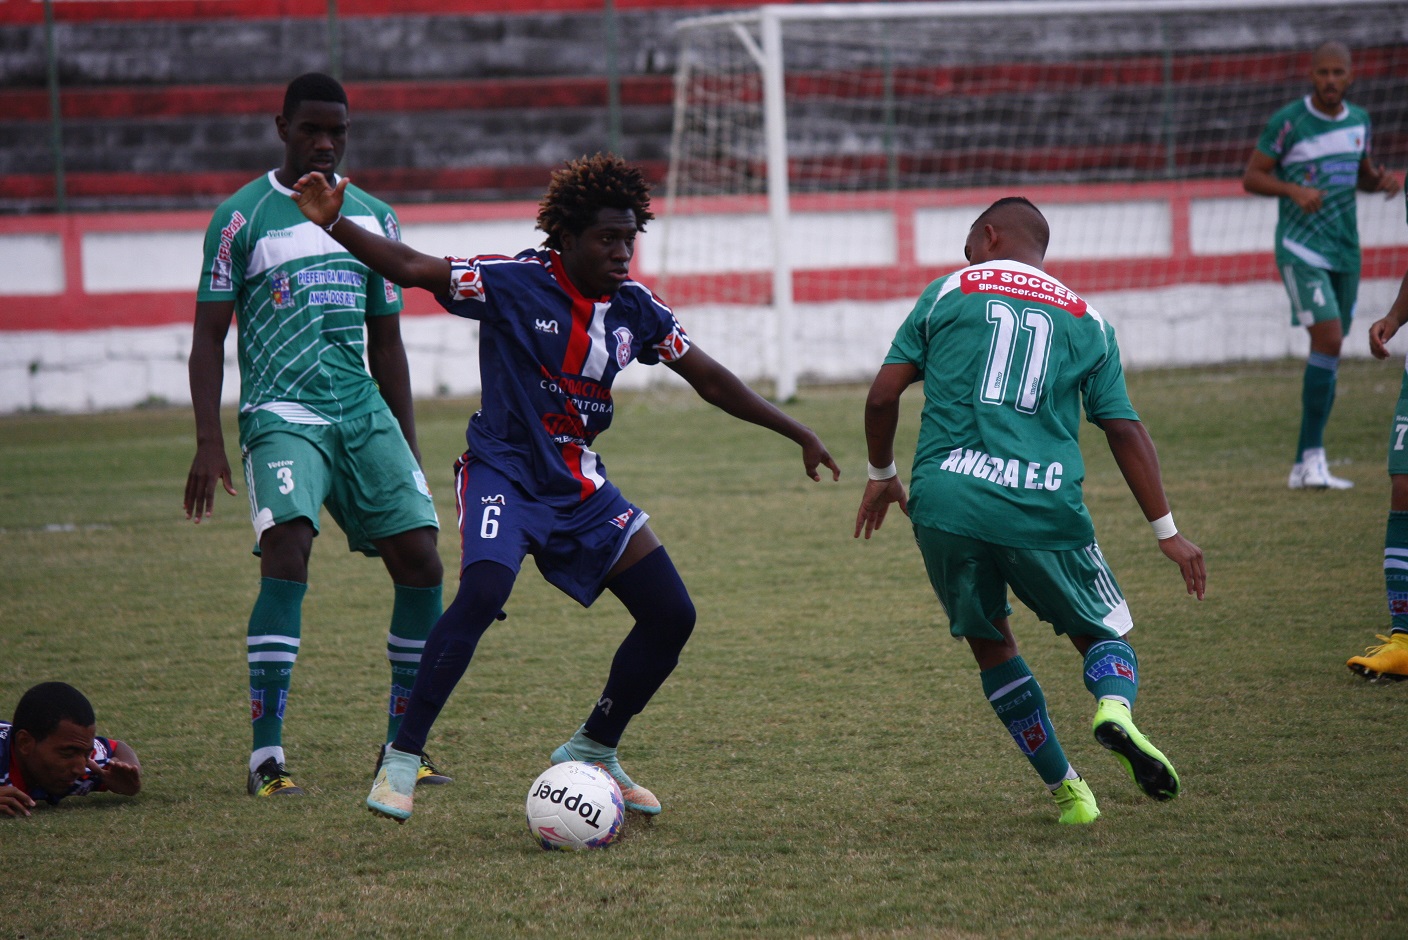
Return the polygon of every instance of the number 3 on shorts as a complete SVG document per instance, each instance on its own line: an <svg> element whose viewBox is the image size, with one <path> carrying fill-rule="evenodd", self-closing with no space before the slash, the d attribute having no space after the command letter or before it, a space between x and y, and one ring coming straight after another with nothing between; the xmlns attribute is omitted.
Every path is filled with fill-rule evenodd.
<svg viewBox="0 0 1408 940"><path fill-rule="evenodd" d="M279 493L286 495L290 493L294 490L295 486L291 467L286 466L277 468L276 474L280 482Z"/></svg>

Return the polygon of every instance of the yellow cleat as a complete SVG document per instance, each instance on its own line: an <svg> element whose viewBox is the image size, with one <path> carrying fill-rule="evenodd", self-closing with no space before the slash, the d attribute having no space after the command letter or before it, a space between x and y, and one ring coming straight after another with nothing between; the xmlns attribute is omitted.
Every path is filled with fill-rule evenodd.
<svg viewBox="0 0 1408 940"><path fill-rule="evenodd" d="M1061 811L1058 822L1062 824L1086 824L1094 822L1101 815L1094 796L1088 785L1081 777L1064 781L1052 794Z"/></svg>
<svg viewBox="0 0 1408 940"><path fill-rule="evenodd" d="M1363 655L1350 658L1347 662L1347 667L1371 682L1398 681L1408 679L1408 633L1400 632L1392 632L1388 637L1380 635L1376 638L1381 641L1381 645L1369 647Z"/></svg>

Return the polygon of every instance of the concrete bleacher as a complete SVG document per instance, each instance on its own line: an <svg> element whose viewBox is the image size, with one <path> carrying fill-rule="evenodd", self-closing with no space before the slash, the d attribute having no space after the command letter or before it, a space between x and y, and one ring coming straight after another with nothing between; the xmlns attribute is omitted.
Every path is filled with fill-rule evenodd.
<svg viewBox="0 0 1408 940"><path fill-rule="evenodd" d="M896 62L897 96L921 102L929 117L893 138L894 128L876 118L869 127L841 96L807 93L806 70L831 65L803 46L795 50L791 122L825 131L834 125L872 154L888 139L898 154L853 161L846 181L800 157L793 162L793 189L962 187L1004 182L1075 182L1098 178L1230 178L1241 174L1253 129L1277 106L1304 89L1303 52L1330 25L1356 49L1359 78L1353 96L1377 117L1377 154L1391 165L1408 160L1398 62L1403 41L1372 22L1339 17L1332 25L1312 11L1279 21L1276 50L1232 60L1199 58L1199 42L1220 42L1213 27L1189 19L1179 40L1188 52L1166 62L1153 51L1160 38L1115 29L1111 47L1126 57L1117 72L1090 60L1053 75L1039 69L1043 47L1055 55L1086 23L1044 23L993 52L1013 59L957 68L923 60ZM739 0L620 0L610 20L589 0L507 0L496 14L471 12L490 5L451 0L441 4L362 1L344 4L337 35L355 125L345 171L394 204L534 198L561 161L610 146L608 39L613 36L620 100L617 150L662 181L667 168L678 19L740 6ZM62 4L55 34L60 76L67 207L76 211L206 208L276 161L280 151L271 123L287 79L298 72L331 69L325 5L288 0L240 3L226 19L208 19L194 0L132 5L157 10L112 19L128 5L75 2ZM0 25L0 214L54 209L54 171L43 23ZM1166 74L1180 86L1178 108L1219 113L1197 140L1163 140ZM1049 140L1015 146L1002 114L1044 115ZM969 48L983 47L993 26L979 21L943 25Z"/></svg>
<svg viewBox="0 0 1408 940"><path fill-rule="evenodd" d="M539 193L549 169L572 157L606 148L609 141L607 19L596 13L550 11L519 14L347 17L340 20L342 74L352 100L354 132L347 165L364 183L397 200L524 198ZM271 166L281 151L271 123L288 79L299 72L330 69L326 20L284 19L60 21L55 32L61 80L65 166L71 210L206 207L241 181ZM35 211L53 208L53 162L43 24L0 27L0 211ZM676 6L623 9L615 18L616 64L621 83L619 152L663 176L670 130L672 21L709 9L683 0Z"/></svg>

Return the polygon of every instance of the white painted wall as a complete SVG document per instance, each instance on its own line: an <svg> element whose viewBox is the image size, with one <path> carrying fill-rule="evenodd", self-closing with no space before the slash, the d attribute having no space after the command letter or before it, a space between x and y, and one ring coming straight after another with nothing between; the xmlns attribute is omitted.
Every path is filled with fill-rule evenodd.
<svg viewBox="0 0 1408 940"><path fill-rule="evenodd" d="M189 403L186 365L191 327L178 326L69 332L0 332L0 412L31 410L75 412L129 407L147 401ZM1138 368L1305 356L1305 330L1290 327L1286 298L1278 283L1268 282L1235 286L1199 286L1090 295L1088 299L1117 326L1127 367ZM909 302L801 304L796 311L800 376L803 383L867 381L879 365ZM87 233L83 239L82 278L88 292L192 290L199 265L202 231ZM1053 205L1046 210L1055 232L1052 258L1157 257L1171 252L1169 209L1161 200ZM672 235L653 227L638 256L645 281L669 259L675 272L766 267L766 219L722 215L677 221ZM416 397L478 393L477 324L447 315L402 317ZM773 373L775 320L769 308L696 306L679 311L684 327L700 345L751 383ZM886 211L799 213L792 221L797 243L814 247L802 266L894 264L894 221ZM1195 199L1189 219L1193 253L1212 255L1266 250L1275 218L1274 201L1248 198ZM57 235L0 234L0 303L24 303L24 297L60 294L65 290L62 245ZM406 224L404 240L426 252L453 255L516 251L540 242L528 219L520 221ZM961 264L961 245L975 210L971 208L922 210L916 214L916 245L921 263ZM1360 223L1365 246L1408 245L1402 201L1360 196ZM1397 289L1397 280L1370 280L1361 285L1359 320L1344 348L1347 356L1367 356L1367 324L1385 312ZM618 388L678 382L667 368L635 366L622 374ZM680 237L688 226L720 233L713 255L686 254ZM228 347L224 401L238 401L233 331Z"/></svg>

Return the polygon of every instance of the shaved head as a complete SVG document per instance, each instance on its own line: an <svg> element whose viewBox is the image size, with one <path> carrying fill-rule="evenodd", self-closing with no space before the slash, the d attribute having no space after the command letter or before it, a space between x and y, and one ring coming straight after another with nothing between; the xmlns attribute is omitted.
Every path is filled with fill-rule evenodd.
<svg viewBox="0 0 1408 940"><path fill-rule="evenodd" d="M1352 66L1351 53L1347 45L1339 41L1326 41L1320 45L1313 51L1311 59L1312 67L1321 62L1326 60L1342 62L1346 67Z"/></svg>

